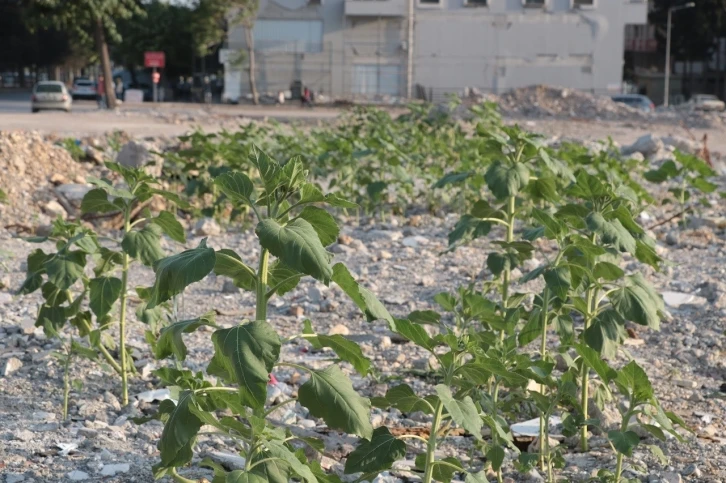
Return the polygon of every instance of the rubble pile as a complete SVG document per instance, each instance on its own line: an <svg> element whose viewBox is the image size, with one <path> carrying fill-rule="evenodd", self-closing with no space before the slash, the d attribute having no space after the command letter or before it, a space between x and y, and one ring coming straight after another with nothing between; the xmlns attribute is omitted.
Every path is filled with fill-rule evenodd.
<svg viewBox="0 0 726 483"><path fill-rule="evenodd" d="M59 215L64 216L63 210L54 191L54 186L70 183L86 184L85 178L94 165L75 161L68 150L44 138L41 134L36 132L0 132L0 188L6 195L5 201L0 204L0 226L18 225L33 226L48 222Z"/></svg>

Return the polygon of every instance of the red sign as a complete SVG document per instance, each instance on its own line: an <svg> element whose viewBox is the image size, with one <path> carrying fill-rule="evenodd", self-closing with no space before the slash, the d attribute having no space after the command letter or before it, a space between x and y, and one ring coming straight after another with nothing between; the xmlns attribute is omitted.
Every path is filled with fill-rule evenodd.
<svg viewBox="0 0 726 483"><path fill-rule="evenodd" d="M144 63L145 67L158 68L165 68L165 52L156 52L148 51L144 53Z"/></svg>
<svg viewBox="0 0 726 483"><path fill-rule="evenodd" d="M152 80L154 84L158 84L160 80L160 73L158 72L153 72L152 75Z"/></svg>

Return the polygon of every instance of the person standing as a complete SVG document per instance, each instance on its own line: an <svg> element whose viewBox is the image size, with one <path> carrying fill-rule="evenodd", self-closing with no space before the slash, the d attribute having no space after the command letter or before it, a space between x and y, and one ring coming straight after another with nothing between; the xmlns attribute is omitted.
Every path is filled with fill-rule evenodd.
<svg viewBox="0 0 726 483"><path fill-rule="evenodd" d="M116 80L115 88L115 92L117 100L123 101L124 93L124 85L122 80L121 77L117 77Z"/></svg>
<svg viewBox="0 0 726 483"><path fill-rule="evenodd" d="M102 75L98 77L97 88L97 100L99 109L105 109L107 104L106 99L105 80Z"/></svg>

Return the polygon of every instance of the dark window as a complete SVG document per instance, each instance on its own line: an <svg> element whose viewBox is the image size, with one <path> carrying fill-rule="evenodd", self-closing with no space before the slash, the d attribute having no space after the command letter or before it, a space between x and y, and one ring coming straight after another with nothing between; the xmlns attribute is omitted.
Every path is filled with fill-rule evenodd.
<svg viewBox="0 0 726 483"><path fill-rule="evenodd" d="M545 4L545 0L524 0L524 6L527 7L543 7Z"/></svg>
<svg viewBox="0 0 726 483"><path fill-rule="evenodd" d="M61 93L62 91L62 86L58 84L39 84L36 88L36 92L43 93Z"/></svg>
<svg viewBox="0 0 726 483"><path fill-rule="evenodd" d="M439 0L420 0L420 3L423 4L438 4L440 3Z"/></svg>
<svg viewBox="0 0 726 483"><path fill-rule="evenodd" d="M594 0L574 0L574 6L578 7L579 6L594 6Z"/></svg>
<svg viewBox="0 0 726 483"><path fill-rule="evenodd" d="M466 0L466 5L472 7L484 7L488 6L488 0Z"/></svg>

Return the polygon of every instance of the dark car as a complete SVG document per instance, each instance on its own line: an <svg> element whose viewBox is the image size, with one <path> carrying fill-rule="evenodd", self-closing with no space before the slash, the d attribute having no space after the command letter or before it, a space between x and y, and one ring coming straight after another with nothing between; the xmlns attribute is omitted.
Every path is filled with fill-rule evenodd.
<svg viewBox="0 0 726 483"><path fill-rule="evenodd" d="M625 94L621 95L613 96L612 99L614 102L625 104L636 109L638 109L644 112L653 112L655 109L655 105L647 96L638 94Z"/></svg>

